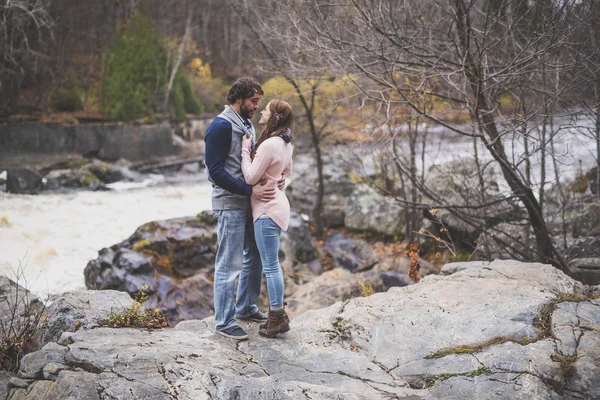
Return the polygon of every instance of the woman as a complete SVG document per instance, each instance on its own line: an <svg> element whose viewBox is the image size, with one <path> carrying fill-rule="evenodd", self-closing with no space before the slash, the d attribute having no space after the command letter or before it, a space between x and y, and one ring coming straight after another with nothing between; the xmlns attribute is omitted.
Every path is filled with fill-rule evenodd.
<svg viewBox="0 0 600 400"><path fill-rule="evenodd" d="M290 329L283 299L284 287L283 274L278 258L280 233L287 230L290 216L290 207L289 202L284 192L276 189L276 198L268 202L262 202L252 197L251 202L255 236L267 282L270 306L267 323L260 325L259 335L271 338ZM291 106L286 101L274 99L270 101L261 113L260 124L265 126L253 149L251 149L251 140L245 137L242 143L242 170L247 184L254 185L264 179L266 184L275 188L282 175L289 177L292 171L292 160L293 146L291 145L292 137L293 114Z"/></svg>

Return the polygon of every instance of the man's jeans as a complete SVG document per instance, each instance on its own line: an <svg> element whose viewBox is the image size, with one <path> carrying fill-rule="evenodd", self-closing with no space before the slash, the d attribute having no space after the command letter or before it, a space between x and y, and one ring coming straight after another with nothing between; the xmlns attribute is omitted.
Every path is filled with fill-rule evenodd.
<svg viewBox="0 0 600 400"><path fill-rule="evenodd" d="M258 311L258 307L254 304L260 295L262 274L262 266L255 240L251 210L217 210L213 212L218 221L218 247L216 258L214 280L214 301L216 329L220 331L238 324L233 315L244 316L250 316ZM234 307L234 299L235 281L239 274L239 280L236 301Z"/></svg>
<svg viewBox="0 0 600 400"><path fill-rule="evenodd" d="M283 275L278 256L281 230L277 224L270 218L259 218L254 225L254 229L257 247L258 247L262 261L264 270L266 276L269 299L271 309L279 309L283 306L284 284Z"/></svg>

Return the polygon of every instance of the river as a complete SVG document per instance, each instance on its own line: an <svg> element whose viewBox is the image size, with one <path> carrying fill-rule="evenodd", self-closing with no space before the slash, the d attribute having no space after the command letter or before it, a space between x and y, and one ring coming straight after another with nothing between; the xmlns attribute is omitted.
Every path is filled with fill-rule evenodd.
<svg viewBox="0 0 600 400"><path fill-rule="evenodd" d="M159 181L157 185L139 185L117 184L112 191L76 191L62 194L50 193L35 195L19 195L0 192L0 275L5 275L14 280L16 274L12 272L21 266L24 273L19 282L41 297L53 294L85 288L83 271L88 262L97 257L97 253L101 248L110 246L128 238L138 226L150 221L193 215L211 208L210 199L211 188L204 173L200 172L198 177L173 184Z"/></svg>

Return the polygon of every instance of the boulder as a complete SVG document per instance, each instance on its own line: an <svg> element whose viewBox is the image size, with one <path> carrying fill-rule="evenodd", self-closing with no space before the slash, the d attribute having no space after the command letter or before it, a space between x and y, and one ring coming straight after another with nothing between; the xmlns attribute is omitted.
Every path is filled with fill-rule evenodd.
<svg viewBox="0 0 600 400"><path fill-rule="evenodd" d="M11 378L13 378L13 375L5 371L0 371L0 399L6 399L8 392L8 385Z"/></svg>
<svg viewBox="0 0 600 400"><path fill-rule="evenodd" d="M526 215L499 190L494 169L494 164L487 164L482 173L483 187L480 183L479 168L474 158L462 157L440 165L434 165L429 169L426 181L428 190L433 193L442 201L442 205L450 206L454 205L461 206L460 212L464 217L445 208L439 208L423 209L424 217L429 220L429 224L424 224L424 229L446 241L450 242L458 250L465 250L471 252L478 246L478 240L481 233L502 223L508 223L522 220ZM422 247L429 248L436 243L426 243Z"/></svg>
<svg viewBox="0 0 600 400"><path fill-rule="evenodd" d="M600 236L600 202L595 201L593 202L588 202L581 204L581 208L573 211L567 215L567 222L574 237L596 236Z"/></svg>
<svg viewBox="0 0 600 400"><path fill-rule="evenodd" d="M11 193L22 194L35 194L42 190L43 187L42 178L36 171L26 168L7 169L7 176L6 191Z"/></svg>
<svg viewBox="0 0 600 400"><path fill-rule="evenodd" d="M591 237L583 237L577 238L569 248L566 256L569 269L575 278L586 284L595 285L600 284L600 236L593 236Z"/></svg>
<svg viewBox="0 0 600 400"><path fill-rule="evenodd" d="M142 289L149 295L147 306L152 307L160 303L166 310L169 321L173 323L182 319L203 318L212 313L212 279L217 240L216 231L216 221L208 211L197 217L187 217L147 223L139 227L132 236L123 242L101 250L98 258L89 262L84 271L86 287L93 289L111 289L124 291L134 296L136 292Z"/></svg>
<svg viewBox="0 0 600 400"><path fill-rule="evenodd" d="M535 236L528 222L524 220L516 223L500 223L490 232L485 231L475 240L477 258L485 260L526 258L535 250Z"/></svg>
<svg viewBox="0 0 600 400"><path fill-rule="evenodd" d="M157 330L100 328L72 333L61 344L65 350L52 349L28 357L21 369L34 378L17 380L9 389L9 399L117 398L122 399L307 399L468 399L592 399L600 397L600 360L597 343L600 339L600 300L582 296L583 286L549 265L503 261L467 265L448 276L430 275L415 285L391 288L386 292L339 302L327 308L308 311L292 319L290 332L271 340L258 336L258 324L241 323L249 332L250 340L237 342L215 334L213 318L180 322L176 327ZM39 375L43 362L42 372L64 365L53 380Z"/></svg>
<svg viewBox="0 0 600 400"><path fill-rule="evenodd" d="M109 163L95 159L91 160L76 157L66 159L43 168L39 171L45 176L47 189L54 190L65 188L84 188L92 190L101 190L106 189L106 184L113 183L125 179L131 180L140 179L131 170L120 161L114 164Z"/></svg>
<svg viewBox="0 0 600 400"><path fill-rule="evenodd" d="M47 179L46 188L50 190L57 190L63 188L86 188L92 190L100 190L106 188L103 182L89 170L82 168L80 169L75 169L53 170L48 173L45 178Z"/></svg>
<svg viewBox="0 0 600 400"><path fill-rule="evenodd" d="M334 266L346 269L352 272L357 272L367 270L373 267L379 261L379 257L369 246L365 241L357 239L348 238L338 231L332 231L327 237L324 244L324 248L327 254L333 258Z"/></svg>
<svg viewBox="0 0 600 400"><path fill-rule="evenodd" d="M100 250L96 259L90 261L84 271L86 286L91 289L110 289L124 291L133 296L142 288L148 294L147 307L160 307L166 310L168 320L172 324L182 320L205 318L213 313L213 286L214 264L217 248L217 221L213 218L212 213L207 211L196 216L151 222L139 227L131 237L120 243ZM281 234L280 258L286 284L286 295L290 295L300 283L309 281L322 271L318 250L305 223L297 213L293 212L288 232ZM267 307L265 302L267 298L265 285L264 294L258 304L263 307Z"/></svg>
<svg viewBox="0 0 600 400"><path fill-rule="evenodd" d="M368 271L356 273L340 268L336 268L325 272L311 281L301 286L290 296L286 298L288 305L286 309L290 316L298 315L308 311L328 307L337 302L371 293L386 292L389 288L406 286L411 282L409 276L391 271Z"/></svg>
<svg viewBox="0 0 600 400"><path fill-rule="evenodd" d="M90 329L98 326L112 314L123 312L132 306L133 300L127 293L113 290L104 290L100 291L82 291L63 294L57 298L52 300L45 311L46 316L39 329L39 336L42 345L50 342L54 342L58 341L64 332L73 332L79 329Z"/></svg>
<svg viewBox="0 0 600 400"><path fill-rule="evenodd" d="M310 281L324 270L320 260L321 254L315 242L307 225L297 212L293 211L291 213L288 231L281 234L279 260L283 271L285 287L285 296L289 296L296 290L298 286ZM268 294L265 288L264 292L265 296L260 296L266 300ZM268 307L265 302L264 307Z"/></svg>
<svg viewBox="0 0 600 400"><path fill-rule="evenodd" d="M379 194L372 188L366 184L357 184L348 199L344 221L346 228L376 232L391 236L401 236L405 225L403 209L393 198Z"/></svg>
<svg viewBox="0 0 600 400"><path fill-rule="evenodd" d="M324 164L323 168L324 182L324 193L322 218L325 226L342 226L344 222L346 203L346 199L352 192L354 188L354 182L348 174L349 173L334 155L324 154ZM286 190L291 205L298 213L307 215L310 219L314 219L313 213L317 196L317 182L318 178L316 164L313 154L299 154L294 157L294 166L293 179Z"/></svg>

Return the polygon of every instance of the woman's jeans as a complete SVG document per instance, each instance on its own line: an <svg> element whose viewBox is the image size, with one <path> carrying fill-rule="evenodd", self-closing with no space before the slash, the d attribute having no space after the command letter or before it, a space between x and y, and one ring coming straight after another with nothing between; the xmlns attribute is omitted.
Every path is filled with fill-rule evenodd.
<svg viewBox="0 0 600 400"><path fill-rule="evenodd" d="M283 275L278 257L281 230L277 224L270 218L258 218L254 224L254 234L256 239L256 243L261 256L263 270L266 276L269 299L271 309L275 309L283 307L283 298L284 286Z"/></svg>
<svg viewBox="0 0 600 400"><path fill-rule="evenodd" d="M255 241L251 210L215 210L214 215L218 220L218 248L216 256L214 280L214 301L216 330L221 331L238 324L233 316L249 316L259 311L255 303L261 292L262 268L260 256ZM235 281L239 274L239 281L234 305Z"/></svg>

